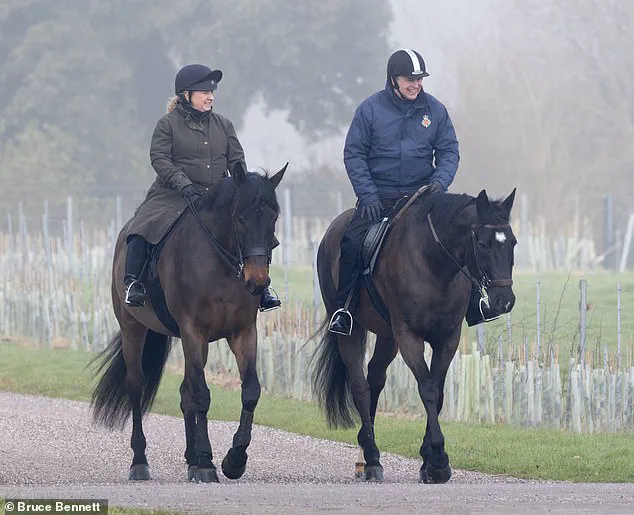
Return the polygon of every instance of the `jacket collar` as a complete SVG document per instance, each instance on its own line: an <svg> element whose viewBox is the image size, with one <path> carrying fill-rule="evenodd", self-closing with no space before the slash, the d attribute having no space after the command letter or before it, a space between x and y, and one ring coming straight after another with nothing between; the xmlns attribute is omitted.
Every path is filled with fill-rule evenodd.
<svg viewBox="0 0 634 515"><path fill-rule="evenodd" d="M391 100L402 113L407 114L420 109L425 109L428 103L427 96L422 88L417 98L412 101L404 100L397 95L389 80L386 80L385 91Z"/></svg>
<svg viewBox="0 0 634 515"><path fill-rule="evenodd" d="M201 124L209 118L211 111L202 112L197 110L190 105L182 102L178 102L176 106L176 110L183 116L184 116L186 120L197 124Z"/></svg>

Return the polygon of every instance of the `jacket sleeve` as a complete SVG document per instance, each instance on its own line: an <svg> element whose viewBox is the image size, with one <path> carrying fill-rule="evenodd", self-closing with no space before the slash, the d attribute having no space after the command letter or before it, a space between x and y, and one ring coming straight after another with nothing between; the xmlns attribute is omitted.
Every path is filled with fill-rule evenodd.
<svg viewBox="0 0 634 515"><path fill-rule="evenodd" d="M243 148L237 137L233 124L227 120L226 132L227 144L226 154L227 158L227 166L230 173L232 172L235 165L240 162L242 163L245 171L247 171Z"/></svg>
<svg viewBox="0 0 634 515"><path fill-rule="evenodd" d="M441 106L442 112L440 118L437 140L434 146L435 171L430 179L439 181L446 190L453 181L458 168L459 158L459 144L455 132L453 124L445 107Z"/></svg>
<svg viewBox="0 0 634 515"><path fill-rule="evenodd" d="M356 109L356 111L348 131L344 148L344 164L355 193L361 203L366 205L379 200L378 189L371 177L367 161L371 140L371 123L367 112L368 106L363 104Z"/></svg>
<svg viewBox="0 0 634 515"><path fill-rule="evenodd" d="M168 187L179 191L192 183L185 173L174 165L172 159L172 129L170 123L166 118L162 118L157 124L152 137L150 149L150 157L153 168L164 184Z"/></svg>

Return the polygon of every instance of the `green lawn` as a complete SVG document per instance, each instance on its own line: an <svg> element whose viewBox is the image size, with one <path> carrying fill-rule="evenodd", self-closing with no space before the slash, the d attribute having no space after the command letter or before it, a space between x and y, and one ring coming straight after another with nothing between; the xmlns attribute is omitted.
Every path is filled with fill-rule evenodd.
<svg viewBox="0 0 634 515"><path fill-rule="evenodd" d="M535 345L537 341L537 281L540 280L541 346L542 352L551 344L559 347L560 362L566 369L571 351L577 352L580 342L579 329L580 309L580 296L579 281L584 278L588 284L588 301L586 350L594 351L599 348L603 351L605 345L611 353L617 351L617 284L621 284L622 320L622 355L626 356L634 341L634 273L630 272L624 274L610 273L565 274L561 273L536 274L524 272L515 272L513 289L516 296L516 303L512 313L512 339L516 347L528 339L529 344ZM305 302L312 306L313 298L313 273L311 267L289 269L289 290L292 300ZM507 317L485 324L487 350L497 355L499 336L503 339L505 356L508 351ZM271 272L273 285L280 294L284 295L284 269L273 268ZM465 323L463 334L467 335L469 341L476 341L476 328L467 328Z"/></svg>
<svg viewBox="0 0 634 515"><path fill-rule="evenodd" d="M634 482L634 435L630 433L591 435L578 435L557 431L533 430L497 425L470 425L444 422L443 427L449 454L453 467L521 477L576 481L617 482ZM58 350L39 350L2 342L0 346L0 390L67 398L84 401L89 399L93 382L92 373L85 367L91 356L80 351ZM260 399L254 422L298 433L352 443L356 442L356 430L329 431L315 405L266 395ZM378 444L383 451L417 458L424 428L423 422L379 416L376 424ZM212 385L212 404L210 419L236 421L240 413L240 394L236 391L226 391ZM181 375L165 374L154 408L157 413L180 416L178 392Z"/></svg>

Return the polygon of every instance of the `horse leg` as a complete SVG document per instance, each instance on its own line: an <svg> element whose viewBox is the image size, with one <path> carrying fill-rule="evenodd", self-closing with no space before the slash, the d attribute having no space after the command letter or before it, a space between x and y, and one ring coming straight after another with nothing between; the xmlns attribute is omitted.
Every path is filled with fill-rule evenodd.
<svg viewBox="0 0 634 515"><path fill-rule="evenodd" d="M337 336L341 359L347 368L351 394L354 404L360 416L362 424L357 437L358 444L363 450L363 455L365 462L363 480L382 482L384 478L383 468L380 462L380 453L375 440L373 421L371 414L371 401L370 388L365 376L363 368L367 331L358 324L354 324L352 334L348 336Z"/></svg>
<svg viewBox="0 0 634 515"><path fill-rule="evenodd" d="M427 429L426 433L427 443L423 445L428 458L426 465L427 478L423 478L421 473L421 479L427 482L442 483L446 482L452 477L448 457L444 450L444 436L441 430L438 418L439 386L439 382L432 377L424 357L424 340L407 330L401 330L397 337L398 345L402 356L405 362L412 371L418 384L418 390L427 414Z"/></svg>
<svg viewBox="0 0 634 515"><path fill-rule="evenodd" d="M385 338L377 337L373 356L368 365L368 370L367 379L370 390L370 415L373 429L379 396L385 386L386 378L386 370L395 357L398 351L393 338ZM362 449L361 448L355 467L355 475L358 479L363 477L364 466Z"/></svg>
<svg viewBox="0 0 634 515"><path fill-rule="evenodd" d="M180 389L181 395L181 409L184 415L187 442L186 457L188 456L188 479L200 482L218 482L216 468L213 463L213 454L208 434L207 415L210 404L210 392L205 380L204 369L208 343L199 337L182 334L182 342L185 361L185 377Z"/></svg>
<svg viewBox="0 0 634 515"><path fill-rule="evenodd" d="M236 358L240 374L242 385L241 397L242 401L242 410L238 429L234 435L232 445L222 462L222 470L225 476L230 479L239 479L245 471L248 456L246 450L251 442L251 434L254 412L260 397L261 389L256 368L257 340L257 332L255 324L238 334L228 339L230 347Z"/></svg>
<svg viewBox="0 0 634 515"><path fill-rule="evenodd" d="M431 376L437 382L438 388L437 414L440 415L443 405L444 399L444 388L447 372L452 360L459 345L460 331L460 327L458 330L451 335L445 344L432 352L431 371ZM426 483L431 483L436 482L436 470L444 464L446 454L444 448L434 450L431 444L431 433L429 421L428 421L424 438L420 450L420 454L423 459L423 463L420 470L420 481ZM429 474L428 468L433 473Z"/></svg>
<svg viewBox="0 0 634 515"><path fill-rule="evenodd" d="M143 352L147 329L124 310L119 313L119 321L121 329L122 351L126 369L125 378L125 384L132 413L132 432L130 444L133 452L133 458L129 473L129 480L147 480L151 479L149 467L145 452L146 448L146 440L142 425L142 411L141 402L145 379L142 366L143 360Z"/></svg>
<svg viewBox="0 0 634 515"><path fill-rule="evenodd" d="M188 467L188 480L192 481L195 480L195 472L198 467L198 460L195 448L195 438L196 414L194 410L188 410L183 401L186 398L191 398L191 394L188 389L189 387L188 383L184 379L180 387L181 402L180 407L183 414L185 427L186 447L184 456ZM203 346L203 367L206 366L209 346Z"/></svg>
<svg viewBox="0 0 634 515"><path fill-rule="evenodd" d="M188 467L188 480L194 480L194 473L197 468L197 457L194 445L195 436L196 416L195 411L187 409L187 404L184 399L190 399L191 395L188 389L189 387L188 382L184 379L180 387L180 394L181 398L180 407L184 418L186 447L184 456Z"/></svg>

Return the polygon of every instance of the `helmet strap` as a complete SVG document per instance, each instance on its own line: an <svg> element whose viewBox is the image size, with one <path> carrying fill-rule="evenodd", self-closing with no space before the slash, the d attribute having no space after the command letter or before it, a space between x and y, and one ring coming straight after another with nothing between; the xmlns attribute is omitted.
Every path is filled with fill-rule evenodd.
<svg viewBox="0 0 634 515"><path fill-rule="evenodd" d="M400 92L399 89L398 83L396 81L393 76L390 76L390 82L393 89L394 93L399 99L403 100L403 97Z"/></svg>

